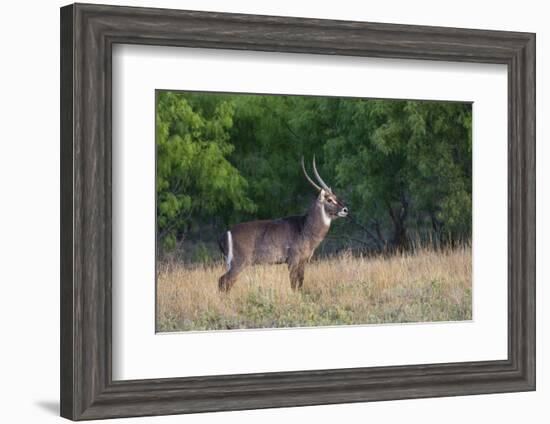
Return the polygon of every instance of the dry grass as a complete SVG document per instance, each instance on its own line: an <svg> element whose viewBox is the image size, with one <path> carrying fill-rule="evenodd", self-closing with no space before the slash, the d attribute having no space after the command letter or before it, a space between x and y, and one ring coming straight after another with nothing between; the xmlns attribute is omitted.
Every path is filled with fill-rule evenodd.
<svg viewBox="0 0 550 424"><path fill-rule="evenodd" d="M472 316L471 307L471 249L466 247L440 252L422 250L416 253L374 258L355 257L347 254L328 259L314 261L308 265L303 289L297 293L291 290L286 265L254 266L243 272L229 295L218 293L217 280L225 270L222 264L190 268L176 264L160 264L157 281L157 331L209 330L311 326L470 320Z"/></svg>

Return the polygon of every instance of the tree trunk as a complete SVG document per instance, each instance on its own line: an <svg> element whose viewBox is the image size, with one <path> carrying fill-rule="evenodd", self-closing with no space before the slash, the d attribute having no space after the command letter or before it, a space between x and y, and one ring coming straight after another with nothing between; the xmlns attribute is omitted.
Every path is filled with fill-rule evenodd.
<svg viewBox="0 0 550 424"><path fill-rule="evenodd" d="M432 225L432 227L435 237L433 241L433 247L437 249L441 247L443 242L442 237L442 222L439 221L436 216L435 212L430 212L430 217Z"/></svg>
<svg viewBox="0 0 550 424"><path fill-rule="evenodd" d="M393 224L393 236L391 242L392 250L396 250L400 251L409 249L409 242L407 232L406 221L408 213L408 202L402 194L400 203L397 208L393 209L391 205L388 205L388 211Z"/></svg>

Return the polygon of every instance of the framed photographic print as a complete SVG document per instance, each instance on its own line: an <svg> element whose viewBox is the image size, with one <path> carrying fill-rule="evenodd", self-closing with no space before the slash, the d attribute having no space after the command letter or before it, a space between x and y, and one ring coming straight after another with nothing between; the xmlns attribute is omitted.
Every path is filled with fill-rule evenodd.
<svg viewBox="0 0 550 424"><path fill-rule="evenodd" d="M61 415L78 420L535 390L535 34L525 33L78 4L61 8Z"/></svg>

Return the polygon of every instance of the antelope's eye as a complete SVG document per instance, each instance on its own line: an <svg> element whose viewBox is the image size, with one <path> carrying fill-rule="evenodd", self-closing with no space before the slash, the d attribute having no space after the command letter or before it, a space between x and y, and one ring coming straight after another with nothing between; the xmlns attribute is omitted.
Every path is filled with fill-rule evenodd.
<svg viewBox="0 0 550 424"><path fill-rule="evenodd" d="M325 199L330 203L334 203L334 200L331 198L330 198Z"/></svg>

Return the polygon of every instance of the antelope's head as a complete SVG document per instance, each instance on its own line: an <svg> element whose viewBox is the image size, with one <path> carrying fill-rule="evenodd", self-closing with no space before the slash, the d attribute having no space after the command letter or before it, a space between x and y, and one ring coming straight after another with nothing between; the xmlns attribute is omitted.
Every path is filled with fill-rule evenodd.
<svg viewBox="0 0 550 424"><path fill-rule="evenodd" d="M317 201L324 209L325 214L331 219L335 219L339 217L346 217L348 214L348 207L341 201L337 197L332 191L330 187L326 184L320 176L316 168L315 157L313 157L313 172L319 184L315 183L309 176L306 171L303 156L301 162L302 168L304 175L308 181L315 189L319 191L319 195Z"/></svg>

